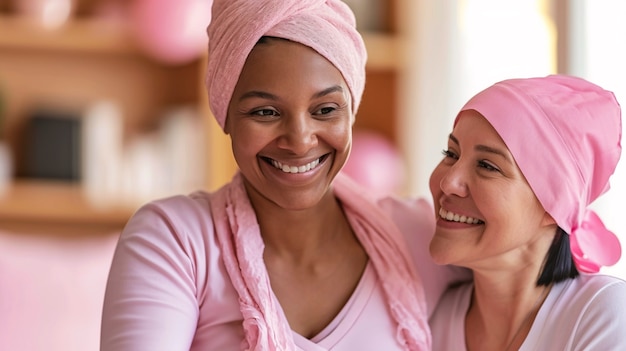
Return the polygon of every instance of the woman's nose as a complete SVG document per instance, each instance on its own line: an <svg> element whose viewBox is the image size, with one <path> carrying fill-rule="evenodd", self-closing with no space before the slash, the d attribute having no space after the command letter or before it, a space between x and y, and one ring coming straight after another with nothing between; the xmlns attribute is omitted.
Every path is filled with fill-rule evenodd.
<svg viewBox="0 0 626 351"><path fill-rule="evenodd" d="M317 138L318 130L320 127L312 117L307 113L299 113L301 114L288 116L282 124L282 130L278 142L279 147L293 151L296 154L303 154L309 151L313 147L317 145Z"/></svg>
<svg viewBox="0 0 626 351"><path fill-rule="evenodd" d="M441 178L439 184L441 191L447 195L455 195L460 197L464 197L468 195L468 185L467 181L468 177L468 173L467 172L461 163L457 161L456 163L441 172Z"/></svg>

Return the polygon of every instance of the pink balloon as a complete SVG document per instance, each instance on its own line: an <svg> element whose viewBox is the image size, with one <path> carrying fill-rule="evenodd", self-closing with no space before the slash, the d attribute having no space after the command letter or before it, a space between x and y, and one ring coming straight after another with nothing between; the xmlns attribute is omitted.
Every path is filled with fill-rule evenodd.
<svg viewBox="0 0 626 351"><path fill-rule="evenodd" d="M364 186L369 190L379 193L385 194L392 193L398 193L404 184L406 173L405 165L402 158L393 144L383 136L377 133L370 131L355 131L353 134L353 143L351 153L342 171L358 183Z"/></svg>
<svg viewBox="0 0 626 351"><path fill-rule="evenodd" d="M183 64L188 63L201 56L202 51L207 50L208 41L206 31L211 18L211 0L133 0L130 9L130 19L133 33L142 49L151 57L165 64Z"/></svg>

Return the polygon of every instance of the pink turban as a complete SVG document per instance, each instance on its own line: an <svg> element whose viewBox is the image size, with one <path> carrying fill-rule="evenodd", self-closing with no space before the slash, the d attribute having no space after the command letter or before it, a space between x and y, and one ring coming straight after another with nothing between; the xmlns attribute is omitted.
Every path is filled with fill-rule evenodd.
<svg viewBox="0 0 626 351"><path fill-rule="evenodd" d="M209 94L209 101L211 109L220 126L224 128L229 103L247 57L261 36L273 36L297 42L312 48L332 63L342 74L351 92L354 115L359 106L365 83L365 64L367 56L364 43L360 34L356 31L354 15L346 4L338 0L214 0L212 10L212 20L208 28L209 44L209 59L205 81Z"/></svg>
<svg viewBox="0 0 626 351"><path fill-rule="evenodd" d="M621 141L622 127L620 107L613 93L580 78L562 75L552 75L548 77L506 80L497 83L479 93L467 102L462 110L475 110L485 117L501 136L541 204L563 230L571 235L571 250L578 269L584 272L596 272L604 265L611 265L617 262L621 254L619 242L614 234L606 229L597 215L588 209L588 205L609 189L609 179L615 169L621 153Z"/></svg>

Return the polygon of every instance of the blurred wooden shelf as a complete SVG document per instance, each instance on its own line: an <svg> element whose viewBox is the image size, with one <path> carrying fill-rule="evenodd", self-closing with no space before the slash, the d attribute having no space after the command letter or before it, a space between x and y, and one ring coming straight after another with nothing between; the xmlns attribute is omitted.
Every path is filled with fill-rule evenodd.
<svg viewBox="0 0 626 351"><path fill-rule="evenodd" d="M92 205L84 196L82 187L77 184L50 181L16 180L0 196L0 222L55 223L84 224L117 227L122 227L133 213L134 209L120 205L100 209Z"/></svg>
<svg viewBox="0 0 626 351"><path fill-rule="evenodd" d="M367 69L384 70L389 70L394 71L400 68L402 61L402 54L400 50L400 39L395 35L382 33L367 32L362 33L368 54Z"/></svg>
<svg viewBox="0 0 626 351"><path fill-rule="evenodd" d="M85 18L72 19L58 28L48 29L37 23L19 16L17 15L0 15L0 50L35 50L53 52L70 52L104 54L142 54L141 49L132 37L128 28L124 25L104 22L100 20ZM368 53L368 69L393 69L397 68L400 56L397 37L390 34L371 32L365 32L363 35Z"/></svg>
<svg viewBox="0 0 626 351"><path fill-rule="evenodd" d="M121 25L87 18L77 18L69 21L57 28L49 29L39 24L18 15L0 15L0 47L4 50L36 50L54 52L75 52L105 54L133 54L140 53L140 49L133 40L127 28Z"/></svg>

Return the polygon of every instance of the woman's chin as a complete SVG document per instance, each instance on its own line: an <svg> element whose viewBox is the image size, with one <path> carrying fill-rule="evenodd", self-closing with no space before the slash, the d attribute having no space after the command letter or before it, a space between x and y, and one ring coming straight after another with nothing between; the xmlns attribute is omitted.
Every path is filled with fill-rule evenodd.
<svg viewBox="0 0 626 351"><path fill-rule="evenodd" d="M430 244L429 250L432 259L436 264L441 265L445 265L450 264L454 261L452 255L451 256L452 251L449 245L447 245L436 238L433 238Z"/></svg>

